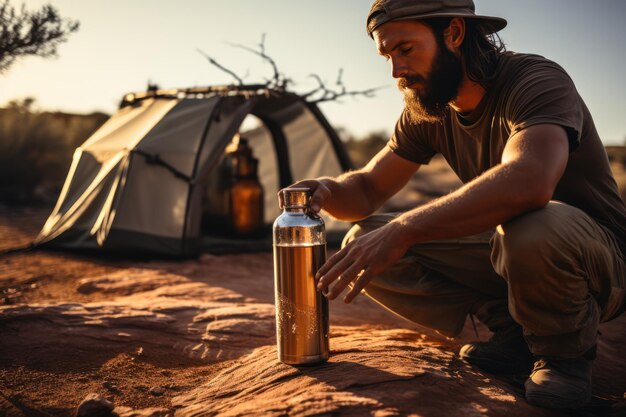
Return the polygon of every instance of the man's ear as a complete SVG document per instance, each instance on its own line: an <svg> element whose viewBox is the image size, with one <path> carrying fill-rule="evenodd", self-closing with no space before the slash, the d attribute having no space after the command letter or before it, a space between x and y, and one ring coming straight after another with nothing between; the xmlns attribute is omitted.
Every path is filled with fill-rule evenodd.
<svg viewBox="0 0 626 417"><path fill-rule="evenodd" d="M451 20L449 25L444 31L444 39L447 47L454 51L458 51L460 47L463 42L465 35L465 23L464 18L456 17Z"/></svg>

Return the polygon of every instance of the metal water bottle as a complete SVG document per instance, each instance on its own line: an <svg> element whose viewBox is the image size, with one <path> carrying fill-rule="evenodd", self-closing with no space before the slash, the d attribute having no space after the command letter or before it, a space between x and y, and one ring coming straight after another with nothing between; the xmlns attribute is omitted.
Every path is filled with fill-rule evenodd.
<svg viewBox="0 0 626 417"><path fill-rule="evenodd" d="M278 359L283 363L297 365L325 362L329 356L329 325L328 300L316 288L315 273L326 261L326 239L324 221L310 210L310 190L306 188L288 188L281 191L283 202L283 212L275 221L273 227L273 242L275 289L276 325Z"/></svg>

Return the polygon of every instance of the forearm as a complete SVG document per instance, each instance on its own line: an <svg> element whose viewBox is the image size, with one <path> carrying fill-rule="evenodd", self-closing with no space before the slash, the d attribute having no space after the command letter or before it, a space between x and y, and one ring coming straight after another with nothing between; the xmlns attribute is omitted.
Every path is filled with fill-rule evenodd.
<svg viewBox="0 0 626 417"><path fill-rule="evenodd" d="M408 212L398 217L393 221L401 225L402 234L400 238L409 246L421 242L466 236L479 233L494 227L520 214L544 206L551 199L551 192L547 192L524 167L498 165L454 192Z"/></svg>
<svg viewBox="0 0 626 417"><path fill-rule="evenodd" d="M323 209L329 214L335 218L346 221L358 221L372 214L381 203L372 201L371 190L369 189L366 177L360 170L345 173L338 177L333 178L327 177L320 178L319 181L329 189L331 193L331 197L325 203Z"/></svg>

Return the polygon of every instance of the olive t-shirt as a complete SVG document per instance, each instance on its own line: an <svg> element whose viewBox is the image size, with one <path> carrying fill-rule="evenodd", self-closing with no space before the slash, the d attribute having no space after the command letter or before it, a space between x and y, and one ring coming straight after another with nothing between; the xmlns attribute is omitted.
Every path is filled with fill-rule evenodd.
<svg viewBox="0 0 626 417"><path fill-rule="evenodd" d="M626 254L626 208L619 195L617 185L612 175L605 149L600 139L589 111L577 91L572 80L559 65L540 56L507 52L502 55L497 66L496 76L476 109L469 113L462 115L449 108L444 121L440 123L412 123L405 110L400 117L388 145L393 152L406 159L421 164L427 164L436 153L442 154L464 184L501 162L501 157L508 138L527 127L539 124L555 124L564 127L569 137L570 154L566 169L554 192L553 198L581 209L602 225L611 230L618 241L623 254Z"/></svg>

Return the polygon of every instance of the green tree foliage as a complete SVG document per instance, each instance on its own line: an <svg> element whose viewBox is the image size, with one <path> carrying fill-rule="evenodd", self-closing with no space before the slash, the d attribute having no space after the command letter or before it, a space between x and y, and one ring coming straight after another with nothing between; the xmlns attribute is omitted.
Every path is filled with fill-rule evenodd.
<svg viewBox="0 0 626 417"><path fill-rule="evenodd" d="M59 44L67 40L67 35L78 30L80 24L76 21L62 18L52 5L45 5L39 10L31 12L26 10L25 5L22 5L19 11L9 4L9 0L0 0L0 73L5 72L18 58L30 55L44 57L55 56Z"/></svg>
<svg viewBox="0 0 626 417"><path fill-rule="evenodd" d="M62 185L69 168L74 150L96 129L109 117L105 114L97 113L89 115L76 115L58 112L38 112L33 109L34 99L28 98L10 102L6 108L0 110L0 204L29 204L43 201L48 203L55 199Z"/></svg>

